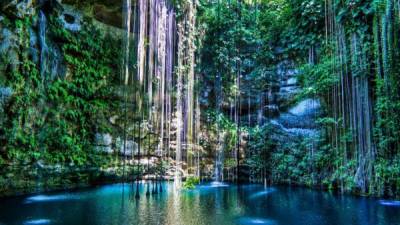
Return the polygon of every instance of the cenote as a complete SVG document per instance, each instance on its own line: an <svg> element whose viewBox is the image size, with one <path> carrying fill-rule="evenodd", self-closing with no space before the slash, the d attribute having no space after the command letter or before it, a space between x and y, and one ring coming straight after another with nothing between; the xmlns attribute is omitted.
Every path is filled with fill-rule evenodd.
<svg viewBox="0 0 400 225"><path fill-rule="evenodd" d="M25 225L34 224L90 224L94 225L107 224L143 224L154 225L158 224L171 225L334 225L400 225L400 204L384 204L390 201L380 201L376 199L339 195L297 187L266 187L257 184L239 185L228 184L224 185L216 185L212 183L198 185L195 189L175 191L173 183L162 182L162 193L158 184L157 194L151 185L150 194L146 195L148 183L142 181L139 186L139 192L140 198L136 198L136 185L128 184L115 184L68 192L46 193L42 194L4 199L0 200L0 224L21 224Z"/></svg>
<svg viewBox="0 0 400 225"><path fill-rule="evenodd" d="M18 224L27 225L54 224L77 225L306 225L400 225L400 0L0 0L0 225Z"/></svg>

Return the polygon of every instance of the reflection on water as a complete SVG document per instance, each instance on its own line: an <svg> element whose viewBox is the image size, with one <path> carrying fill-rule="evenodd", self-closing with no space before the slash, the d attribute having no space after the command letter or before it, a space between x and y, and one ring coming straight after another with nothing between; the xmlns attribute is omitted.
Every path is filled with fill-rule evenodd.
<svg viewBox="0 0 400 225"><path fill-rule="evenodd" d="M242 217L238 219L238 224L243 225L273 225L277 224L276 221L267 219L260 218L254 217Z"/></svg>
<svg viewBox="0 0 400 225"><path fill-rule="evenodd" d="M34 220L29 220L24 222L23 225L38 225L51 224L51 221L47 219L38 219Z"/></svg>
<svg viewBox="0 0 400 225"><path fill-rule="evenodd" d="M57 201L70 200L77 199L78 201L79 197L78 195L73 196L75 195L35 195L37 196L33 196L26 198L25 203L28 204L36 202L42 202Z"/></svg>
<svg viewBox="0 0 400 225"><path fill-rule="evenodd" d="M212 182L211 181L210 185L203 185L206 187L228 187L229 185L225 183L216 181Z"/></svg>
<svg viewBox="0 0 400 225"><path fill-rule="evenodd" d="M261 197L265 196L274 192L276 190L273 188L265 188L265 190L259 191L253 194L251 194L249 198L252 199Z"/></svg>
<svg viewBox="0 0 400 225"><path fill-rule="evenodd" d="M378 202L381 203L379 204L386 206L395 206L400 207L400 201L392 201L386 200L382 200Z"/></svg>
<svg viewBox="0 0 400 225"><path fill-rule="evenodd" d="M201 185L193 190L174 191L173 183L162 183L163 192L155 194L154 190L149 196L145 194L150 183L141 182L138 186L134 184L121 184L111 185L71 192L36 195L25 197L8 198L0 200L0 224L21 224L25 225L38 224L55 224L126 225L142 224L181 225L312 225L400 225L400 205L398 201L378 200L348 196L338 196L327 193L300 188L281 187L265 188L261 185L244 185L240 186L214 183ZM137 192L141 198L136 198Z"/></svg>

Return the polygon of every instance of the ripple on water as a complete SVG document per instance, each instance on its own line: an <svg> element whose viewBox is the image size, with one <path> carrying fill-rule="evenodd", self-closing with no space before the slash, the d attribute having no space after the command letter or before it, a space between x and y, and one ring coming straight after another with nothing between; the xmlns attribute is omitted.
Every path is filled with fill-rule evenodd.
<svg viewBox="0 0 400 225"><path fill-rule="evenodd" d="M228 187L229 185L225 183L221 182L212 182L210 185L210 187Z"/></svg>
<svg viewBox="0 0 400 225"><path fill-rule="evenodd" d="M28 220L23 222L23 225L37 225L50 224L51 222L51 220L47 219L37 219L35 220Z"/></svg>
<svg viewBox="0 0 400 225"><path fill-rule="evenodd" d="M237 220L237 224L242 225L277 225L278 223L274 220L262 218L254 217L242 217Z"/></svg>
<svg viewBox="0 0 400 225"><path fill-rule="evenodd" d="M229 187L229 184L224 183L220 182L211 182L213 183L199 185L198 184L197 189L202 190L207 190L211 189L211 190L216 188Z"/></svg>
<svg viewBox="0 0 400 225"><path fill-rule="evenodd" d="M250 196L249 198L252 199L257 198L268 195L276 191L276 189L272 188L268 188L268 189L261 191L258 192L251 195Z"/></svg>
<svg viewBox="0 0 400 225"><path fill-rule="evenodd" d="M79 197L78 196L66 195L36 195L34 196L33 196L26 198L24 203L27 204L37 202L43 202L58 201L75 200L79 199Z"/></svg>
<svg viewBox="0 0 400 225"><path fill-rule="evenodd" d="M387 206L391 206L400 207L400 201L386 200L380 200L379 203L380 205Z"/></svg>

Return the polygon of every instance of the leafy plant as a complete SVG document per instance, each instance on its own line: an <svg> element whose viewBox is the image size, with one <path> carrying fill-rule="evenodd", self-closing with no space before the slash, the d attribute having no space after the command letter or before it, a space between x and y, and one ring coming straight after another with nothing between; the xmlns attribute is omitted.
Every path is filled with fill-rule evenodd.
<svg viewBox="0 0 400 225"><path fill-rule="evenodd" d="M191 177L186 178L185 182L183 184L183 188L186 189L193 189L197 186L196 185L200 184L200 179L199 177L195 177L191 176Z"/></svg>

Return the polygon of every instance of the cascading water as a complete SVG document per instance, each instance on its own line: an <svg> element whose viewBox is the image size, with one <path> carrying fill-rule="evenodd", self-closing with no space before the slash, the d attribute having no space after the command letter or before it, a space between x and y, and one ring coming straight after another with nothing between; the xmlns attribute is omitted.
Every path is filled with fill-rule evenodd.
<svg viewBox="0 0 400 225"><path fill-rule="evenodd" d="M124 157L123 170L123 174L125 177L125 169L127 158L126 149L127 151L127 136L126 132L127 128L127 110L128 96L127 91L128 93L129 71L129 57L130 49L131 27L131 11L132 7L131 4L131 0L124 0L123 5L123 12L124 16L123 27L125 31L123 38L123 44L122 49L124 53L122 63L121 79L121 83L123 87L124 105L123 113L124 117L124 125L123 146L122 153Z"/></svg>
<svg viewBox="0 0 400 225"><path fill-rule="evenodd" d="M124 0L124 20L123 25L125 32L125 34L123 40L123 44L122 49L123 47L124 55L122 65L123 70L121 80L123 81L123 85L128 85L129 77L129 62L130 46L129 44L131 36L131 10L132 12L131 0Z"/></svg>
<svg viewBox="0 0 400 225"><path fill-rule="evenodd" d="M214 170L214 182L223 182L224 178L223 179L224 167L224 137L225 135L221 132L219 124L221 110L221 106L223 97L222 84L222 77L219 75L217 75L216 80L215 88L217 103L216 101L217 107L217 113L218 111L217 118L217 127L218 143L216 151Z"/></svg>
<svg viewBox="0 0 400 225"><path fill-rule="evenodd" d="M138 44L137 49L137 69L138 79L140 82L140 84L142 84L144 80L145 69L146 51L145 40L146 42L147 22L147 0L140 0L138 1L139 23Z"/></svg>
<svg viewBox="0 0 400 225"><path fill-rule="evenodd" d="M157 107L159 114L159 127L160 135L158 148L158 152L161 157L163 156L164 140L164 126L166 106L165 101L166 101L165 97L166 73L166 64L167 58L166 39L168 34L167 31L168 30L167 23L167 7L165 1L161 1L157 8L157 17L159 20L158 24L157 41L158 41L157 46L158 51L157 54L157 71L156 69L158 95L157 103Z"/></svg>
<svg viewBox="0 0 400 225"><path fill-rule="evenodd" d="M45 15L42 10L39 13L39 21L38 19L39 27L39 42L41 50L40 55L40 72L42 79L45 79L46 74L45 74L48 69L48 59L49 51L48 46L46 42L47 22L47 20Z"/></svg>
<svg viewBox="0 0 400 225"><path fill-rule="evenodd" d="M154 151L161 159L171 156L170 151L175 149L175 180L177 189L181 186L182 166L182 150L188 151L188 145L193 149L193 135L196 121L194 111L195 106L194 102L194 54L195 48L194 44L195 34L194 24L195 20L195 5L190 1L185 3L182 18L177 19L172 4L166 0L140 0L136 2L134 11L138 12L138 16L132 16L132 0L124 0L124 27L126 31L123 42L124 54L122 65L123 70L121 77L122 82L126 90L130 81L134 82L134 94L136 92L135 113L140 114L141 120L140 124L146 124L148 129L144 130L145 146L148 157L147 164L147 172L150 172L150 156ZM136 59L136 78L130 78L130 65L129 61L131 49L135 49ZM138 30L136 39L137 47L130 46L131 30ZM157 135L155 149L153 149L152 139ZM143 136L139 134L138 143L140 148ZM124 89L124 91L125 100L129 100ZM133 19L137 23L130 24ZM173 112L173 102L175 106L175 112ZM141 125L138 132L142 133ZM175 89L176 95L171 94ZM168 153L164 156L165 149ZM177 141L172 141L173 137Z"/></svg>
<svg viewBox="0 0 400 225"><path fill-rule="evenodd" d="M178 71L182 68L178 68L177 76L177 80L176 113L176 119L177 117L176 124L177 129L176 132L176 145L175 162L176 166L175 171L175 176L174 180L175 184L175 188L178 189L181 187L181 176L182 164L181 166L182 160L182 149L183 127L183 122L182 124L183 116L183 101L182 103L183 82L182 71ZM178 50L178 59L179 61L179 57L183 57L182 54L182 49Z"/></svg>
<svg viewBox="0 0 400 225"><path fill-rule="evenodd" d="M178 22L177 28L178 40L177 47L178 45L177 53L177 68L176 72L177 78L177 134L176 160L177 170L176 169L175 178L176 185L179 189L181 179L182 161L182 145L184 144L187 154L188 147L193 145L192 141L193 127L192 122L194 121L193 116L194 106L193 102L194 80L194 65L195 61L194 59L195 47L194 43L196 34L195 27L196 4L191 1L187 1L183 7L184 15ZM188 122L183 126L182 122L184 121ZM182 143L185 139L186 143ZM186 109L185 111L184 105Z"/></svg>
<svg viewBox="0 0 400 225"><path fill-rule="evenodd" d="M201 177L200 168L200 157L201 153L200 142L200 116L201 118L200 109L200 104L199 97L197 94L196 99L196 104L195 117L196 115L195 123L195 127L196 145L196 150L197 154L196 161L196 176L200 178ZM197 77L197 82L195 83L198 83L198 79Z"/></svg>
<svg viewBox="0 0 400 225"><path fill-rule="evenodd" d="M224 145L225 133L221 132L219 132L218 144L218 148L216 151L215 163L214 176L214 181L217 182L223 182L224 180Z"/></svg>

